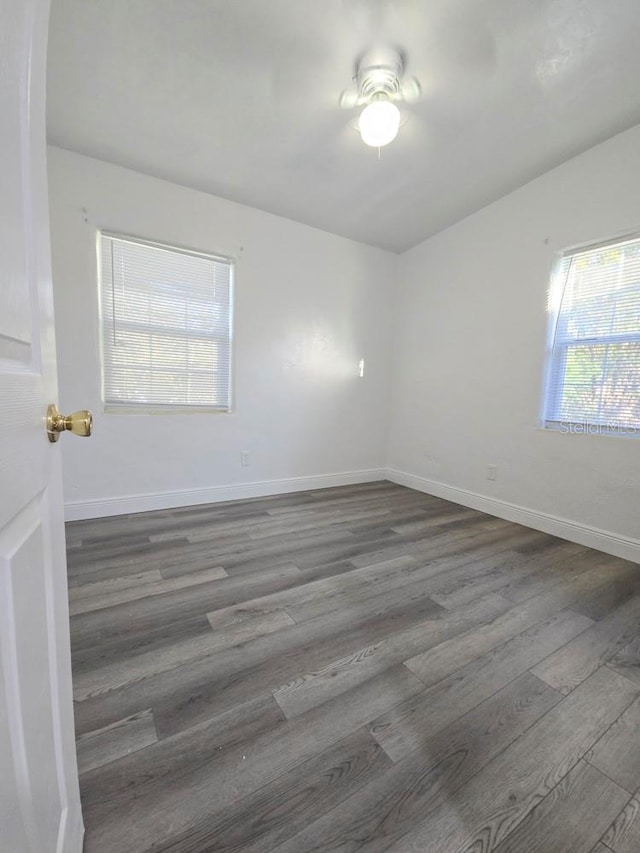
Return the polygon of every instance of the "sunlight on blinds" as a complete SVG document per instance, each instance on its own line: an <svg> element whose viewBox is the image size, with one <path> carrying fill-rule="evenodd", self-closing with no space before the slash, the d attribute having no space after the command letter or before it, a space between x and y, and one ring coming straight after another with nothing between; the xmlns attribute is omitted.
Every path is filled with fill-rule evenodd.
<svg viewBox="0 0 640 853"><path fill-rule="evenodd" d="M561 293L555 318L555 329L546 390L545 425L571 424L595 425L609 432L624 431L628 434L640 433L640 238L569 253L562 259L555 285Z"/></svg>
<svg viewBox="0 0 640 853"><path fill-rule="evenodd" d="M105 405L145 409L190 408L229 411L231 402L231 369L232 261L161 246L157 246L102 233L100 237L100 268L103 358L103 388Z"/></svg>

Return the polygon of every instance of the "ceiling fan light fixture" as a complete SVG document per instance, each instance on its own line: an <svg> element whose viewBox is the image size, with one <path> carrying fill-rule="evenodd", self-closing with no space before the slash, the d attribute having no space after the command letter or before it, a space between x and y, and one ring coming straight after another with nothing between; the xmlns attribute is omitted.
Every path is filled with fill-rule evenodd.
<svg viewBox="0 0 640 853"><path fill-rule="evenodd" d="M374 100L365 107L360 115L358 125L362 140L367 145L380 148L392 142L397 135L400 125L400 112L397 106L391 101L385 98Z"/></svg>

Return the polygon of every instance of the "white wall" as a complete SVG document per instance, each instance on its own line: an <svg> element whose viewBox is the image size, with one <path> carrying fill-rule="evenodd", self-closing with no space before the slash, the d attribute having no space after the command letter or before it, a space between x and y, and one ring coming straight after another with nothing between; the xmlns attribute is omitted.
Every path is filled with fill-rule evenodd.
<svg viewBox="0 0 640 853"><path fill-rule="evenodd" d="M95 415L95 435L89 442L69 437L58 444L64 457L66 503L72 518L372 479L387 474L400 482L626 556L640 557L640 439L567 435L540 429L539 420L547 325L546 304L550 267L561 248L640 230L640 125L581 155L399 257L230 202L57 149L49 150L51 225L62 410L90 407ZM95 236L98 227L238 257L236 299L235 411L229 415L120 415L101 412ZM485 479L488 464L498 465L498 481ZM240 450L251 452L251 466L240 467ZM356 376L359 358L366 358L366 378Z"/></svg>
<svg viewBox="0 0 640 853"><path fill-rule="evenodd" d="M94 411L95 431L89 441L68 436L60 442L65 474L65 499L73 518L249 494L376 478L385 464L390 360L390 317L395 280L396 256L259 211L52 147L49 162L52 247L61 407L64 412L86 407ZM232 414L140 415L103 414L100 396L99 332L95 242L97 227L236 257L235 341L235 410ZM240 468L240 450L250 450L251 466ZM359 358L366 359L366 378L358 378ZM311 480L291 480L318 475L339 475ZM268 480L268 486L242 486ZM141 495L155 495L146 500L131 499Z"/></svg>
<svg viewBox="0 0 640 853"><path fill-rule="evenodd" d="M625 549L624 537L640 540L640 439L560 434L538 428L547 327L546 303L550 270L557 252L565 247L640 230L640 125L586 152L402 255L399 266L399 314L397 320L389 458L392 469L412 475L408 478L394 474L400 481L557 532L545 515L568 519L564 534L579 541L582 528L600 528L614 536L588 540L614 552L640 557L640 551ZM486 480L487 465L498 465L498 481ZM514 515L511 503L534 511Z"/></svg>

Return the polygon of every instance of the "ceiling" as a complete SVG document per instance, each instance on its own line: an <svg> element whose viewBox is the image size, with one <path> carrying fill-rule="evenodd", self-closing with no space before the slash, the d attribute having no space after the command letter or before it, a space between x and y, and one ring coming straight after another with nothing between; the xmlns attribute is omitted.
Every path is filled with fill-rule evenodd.
<svg viewBox="0 0 640 853"><path fill-rule="evenodd" d="M308 0L52 0L48 82L48 136L53 144L277 214L347 237L399 253L574 155L640 121L640 2L633 0ZM420 101L403 111L404 123L396 140L380 153L364 145L353 125L359 111L339 108L340 93L350 85L358 55L377 42L400 47L406 55L407 74L417 75L423 91Z"/></svg>

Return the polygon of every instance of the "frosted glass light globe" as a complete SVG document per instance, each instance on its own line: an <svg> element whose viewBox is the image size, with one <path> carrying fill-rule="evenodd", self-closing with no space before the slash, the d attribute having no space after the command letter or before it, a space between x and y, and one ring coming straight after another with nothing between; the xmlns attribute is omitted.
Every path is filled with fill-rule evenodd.
<svg viewBox="0 0 640 853"><path fill-rule="evenodd" d="M390 143L397 135L400 124L400 112L397 106L389 100L376 100L365 107L359 118L359 130L363 141L368 145L374 147L381 147Z"/></svg>

